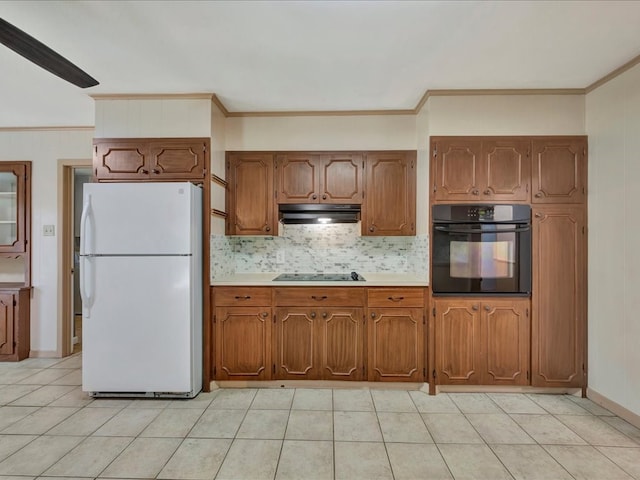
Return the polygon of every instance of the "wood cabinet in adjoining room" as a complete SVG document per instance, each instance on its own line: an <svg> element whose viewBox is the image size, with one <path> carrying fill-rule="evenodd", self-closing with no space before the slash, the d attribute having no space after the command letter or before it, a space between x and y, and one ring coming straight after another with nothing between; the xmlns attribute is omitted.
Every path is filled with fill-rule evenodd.
<svg viewBox="0 0 640 480"><path fill-rule="evenodd" d="M215 365L213 370L215 379L220 380L266 380L271 378L271 341L272 329L271 289L259 287L219 287L214 290L214 300L215 307L213 321L214 325Z"/></svg>
<svg viewBox="0 0 640 480"><path fill-rule="evenodd" d="M488 298L478 299L450 298L434 298L433 311L435 319L435 373L438 384L458 384L475 385L486 384L525 385L529 384L529 299Z"/></svg>
<svg viewBox="0 0 640 480"><path fill-rule="evenodd" d="M362 200L363 184L363 154L358 152L328 153L287 152L277 154L275 163L276 185L276 199L279 204L300 203L360 204Z"/></svg>
<svg viewBox="0 0 640 480"><path fill-rule="evenodd" d="M366 179L365 199L362 212L362 235L371 236L402 236L415 235L416 207L416 151L389 151L387 152L367 152L365 161Z"/></svg>
<svg viewBox="0 0 640 480"><path fill-rule="evenodd" d="M426 320L424 306L424 288L369 288L368 293L367 311L368 329L368 381L401 381L420 382L424 381L425 360L424 349Z"/></svg>
<svg viewBox="0 0 640 480"><path fill-rule="evenodd" d="M432 201L442 203L462 201L471 202L527 202L530 197L530 157L531 141L525 137L432 137L431 142L432 162L431 166L432 184Z"/></svg>
<svg viewBox="0 0 640 480"><path fill-rule="evenodd" d="M275 210L273 171L273 155L269 153L251 152L227 152L227 180L229 187L227 191L227 208L226 235L277 235L277 217Z"/></svg>
<svg viewBox="0 0 640 480"><path fill-rule="evenodd" d="M93 165L96 179L100 181L172 181L191 180L202 181L205 176L210 142L210 138L137 138L123 139L95 138L94 143Z"/></svg>
<svg viewBox="0 0 640 480"><path fill-rule="evenodd" d="M30 288L20 285L0 284L0 361L18 361L29 357L30 349Z"/></svg>
<svg viewBox="0 0 640 480"><path fill-rule="evenodd" d="M536 386L585 387L586 301L586 236L584 207L577 205L541 205L533 207L532 232L533 253L532 272L533 276L532 291L532 384Z"/></svg>
<svg viewBox="0 0 640 480"><path fill-rule="evenodd" d="M0 253L25 253L28 249L28 237L30 230L30 162L0 162Z"/></svg>
<svg viewBox="0 0 640 480"><path fill-rule="evenodd" d="M557 203L580 204L586 202L587 170L586 160L587 150L587 137L546 137L534 138L533 142L532 181L532 203Z"/></svg>

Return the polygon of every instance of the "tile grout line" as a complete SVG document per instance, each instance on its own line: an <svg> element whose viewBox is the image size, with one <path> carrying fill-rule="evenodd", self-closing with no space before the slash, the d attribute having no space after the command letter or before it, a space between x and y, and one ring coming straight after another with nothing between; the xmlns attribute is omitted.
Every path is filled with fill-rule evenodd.
<svg viewBox="0 0 640 480"><path fill-rule="evenodd" d="M395 476L393 468L387 447L387 443L385 440L384 433L381 426L378 413L379 413L375 402L375 397L374 399L370 389L370 395L371 395L377 422L379 427L383 445L384 447L388 463L390 468L392 479L395 480ZM407 391L407 395L410 396ZM413 404L413 400L411 399L411 400Z"/></svg>

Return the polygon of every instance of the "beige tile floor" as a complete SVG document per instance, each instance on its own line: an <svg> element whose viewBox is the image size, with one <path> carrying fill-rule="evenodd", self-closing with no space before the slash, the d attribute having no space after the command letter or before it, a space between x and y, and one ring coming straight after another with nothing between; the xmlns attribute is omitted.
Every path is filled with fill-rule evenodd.
<svg viewBox="0 0 640 480"><path fill-rule="evenodd" d="M191 401L92 399L81 392L81 355L75 355L66 359L29 359L19 363L0 363L0 479L71 479L88 478L123 479L223 479L246 480L272 479L401 480L476 479L587 480L640 479L640 430L588 400L572 396L521 394L443 394L433 397L419 391L351 389L226 389L204 394Z"/></svg>

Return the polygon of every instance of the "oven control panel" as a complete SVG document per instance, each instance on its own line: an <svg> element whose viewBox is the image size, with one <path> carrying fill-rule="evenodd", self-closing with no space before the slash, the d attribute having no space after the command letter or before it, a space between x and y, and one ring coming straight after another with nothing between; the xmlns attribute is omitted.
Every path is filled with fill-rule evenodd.
<svg viewBox="0 0 640 480"><path fill-rule="evenodd" d="M526 205L512 204L492 204L485 205L453 204L441 205L433 205L432 218L434 223L442 222L447 223L505 223L509 222L518 223L529 223L531 216L530 206Z"/></svg>
<svg viewBox="0 0 640 480"><path fill-rule="evenodd" d="M494 206L473 206L467 208L467 217L469 220L486 221L490 221L494 220Z"/></svg>

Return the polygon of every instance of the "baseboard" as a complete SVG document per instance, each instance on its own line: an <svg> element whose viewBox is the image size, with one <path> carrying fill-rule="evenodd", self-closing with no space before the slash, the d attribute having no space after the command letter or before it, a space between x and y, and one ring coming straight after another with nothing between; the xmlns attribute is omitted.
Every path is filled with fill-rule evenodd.
<svg viewBox="0 0 640 480"><path fill-rule="evenodd" d="M56 351L44 351L30 350L29 358L61 358L60 352Z"/></svg>
<svg viewBox="0 0 640 480"><path fill-rule="evenodd" d="M219 388L304 388L361 389L385 389L408 390L421 390L425 383L401 382L379 382L357 381L319 380L278 380L250 381L232 380L230 381L216 381L211 383L212 388L218 387Z"/></svg>
<svg viewBox="0 0 640 480"><path fill-rule="evenodd" d="M640 415L638 415L590 388L587 388L587 397L595 403L605 408L640 429Z"/></svg>
<svg viewBox="0 0 640 480"><path fill-rule="evenodd" d="M575 395L580 394L581 388L550 387L516 386L498 385L436 385L436 393L444 392L455 393L533 393L556 394L570 394Z"/></svg>

